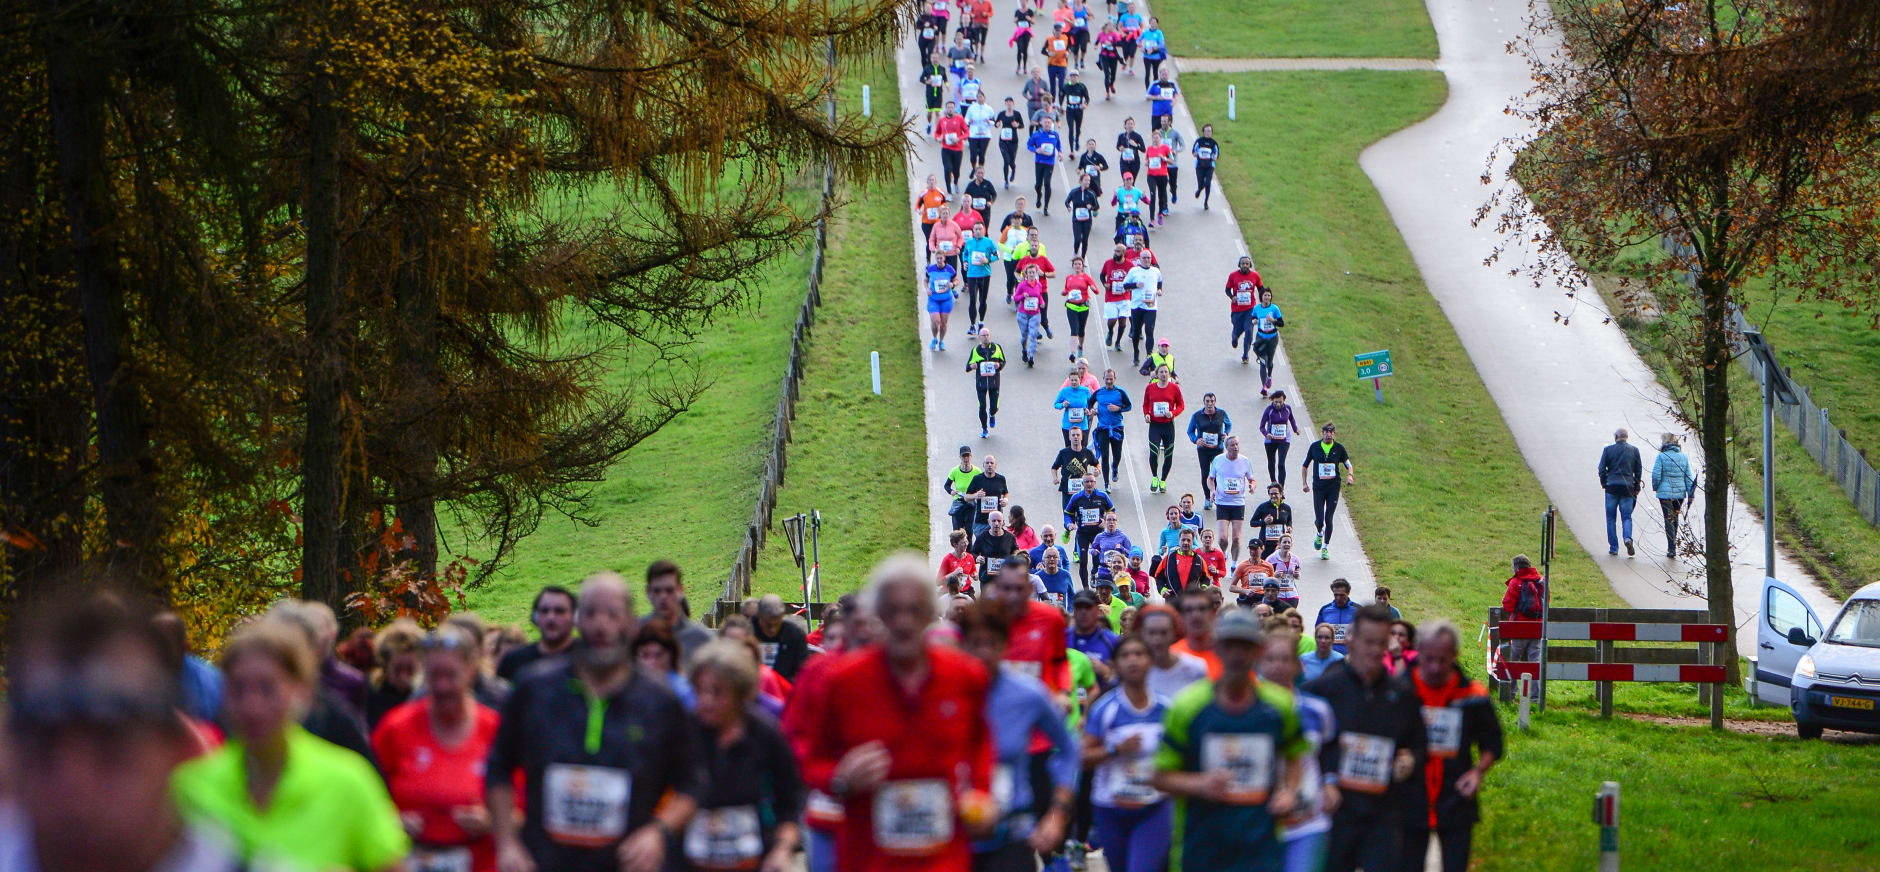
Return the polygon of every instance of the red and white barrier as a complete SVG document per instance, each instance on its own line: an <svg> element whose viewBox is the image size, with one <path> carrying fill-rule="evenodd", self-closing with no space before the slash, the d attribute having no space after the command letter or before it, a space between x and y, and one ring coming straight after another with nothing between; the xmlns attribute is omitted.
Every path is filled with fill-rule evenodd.
<svg viewBox="0 0 1880 872"><path fill-rule="evenodd" d="M1707 642L1726 642L1728 637L1728 625L1718 624L1621 623L1615 622L1544 622L1529 620L1502 620L1498 626L1500 639L1541 639L1545 628L1545 638L1552 641Z"/></svg>
<svg viewBox="0 0 1880 872"><path fill-rule="evenodd" d="M1550 680L1695 683L1717 683L1725 680L1724 667L1715 665L1563 663L1549 662L1545 677ZM1539 676L1539 663L1502 660L1498 666L1510 676Z"/></svg>

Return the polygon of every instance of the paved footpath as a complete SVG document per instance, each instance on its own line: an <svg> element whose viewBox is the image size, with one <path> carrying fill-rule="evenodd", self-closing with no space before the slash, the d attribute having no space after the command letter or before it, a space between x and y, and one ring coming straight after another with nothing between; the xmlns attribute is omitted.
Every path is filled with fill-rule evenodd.
<svg viewBox="0 0 1880 872"><path fill-rule="evenodd" d="M1491 149L1504 138L1530 135L1530 129L1502 109L1532 84L1526 61L1503 50L1525 30L1525 0L1427 0L1442 51L1438 66L1449 79L1449 100L1437 114L1366 149L1360 162L1380 190L1432 293L1438 299L1498 405L1518 445L1574 537L1593 555L1617 592L1635 607L1702 608L1702 599L1680 588L1704 583L1690 574L1701 567L1665 557L1662 516L1648 487L1635 512L1637 556L1607 556L1603 498L1595 477L1599 453L1617 427L1628 428L1649 472L1661 432L1679 432L1699 476L1704 464L1693 434L1667 414L1672 398L1634 351L1618 324L1603 323L1602 313L1584 306L1574 311L1563 284L1507 275L1526 254L1512 249L1498 267L1482 264L1499 238L1491 223L1473 229L1469 222L1491 191L1477 182ZM1734 603L1740 628L1756 618L1763 567L1763 528L1737 495L1731 493ZM1777 576L1791 580L1809 578L1779 547ZM1811 584L1799 584L1819 612L1830 600ZM1755 632L1738 635L1739 652L1754 656ZM1575 313L1566 327L1554 322L1556 310ZM1498 180L1510 159L1503 154L1494 165ZM1702 501L1688 511L1701 527Z"/></svg>
<svg viewBox="0 0 1880 872"><path fill-rule="evenodd" d="M1020 362L1015 312L1005 301L1002 267L992 276L990 331L1013 362L1004 370L999 424L989 439L979 439L973 377L963 370L969 349L966 300L957 301L945 352L924 351L932 557L945 553L950 500L940 488L946 468L955 465L960 444L993 454L1033 526L1063 523L1049 467L1062 443L1053 399L1066 376L1072 344L1062 303L1061 280L1051 282L1051 323L1057 338L1041 341L1035 370ZM1264 458L1256 427L1261 406L1257 365L1242 365L1230 346L1224 280L1246 248L1218 181L1208 212L1194 198L1193 157L1182 155L1179 199L1165 225L1151 229L1151 244L1166 278L1157 331L1171 339L1185 400L1191 411L1200 407L1202 393L1213 391L1250 448L1264 495ZM1177 446L1168 495L1148 493L1146 423L1137 412L1126 418L1124 469L1110 494L1119 506L1120 528L1150 551L1165 523L1163 513L1182 493L1203 493L1195 448L1185 439L1186 412L1177 426ZM1129 115L1147 140L1149 107L1139 61L1136 76L1119 75L1116 98L1105 103L1093 44L1083 74L1095 104L1086 112L1083 139L1094 138L1113 168L1101 180L1106 197L1120 185L1114 141ZM1352 581L1354 599L1370 601L1372 572L1341 501L1331 560L1306 559L1301 571L1301 609L1314 610L1330 599L1329 582L1339 576ZM909 164L909 233L921 231L911 205L929 174L941 174L938 144L924 134L924 99L913 32L897 58L902 112L915 120L915 149ZM996 109L1009 94L1023 112L1022 79L1015 72L1010 4L1000 3L977 72ZM1061 164L1056 173L1051 216L1031 205L1049 258L1067 276L1071 254L1070 219L1062 200L1074 186L1072 173ZM1147 378L1138 375L1129 354L1102 351L1100 309L1093 309L1086 347L1093 374L1116 368L1119 383L1138 405ZM1305 443L1295 437L1288 475L1288 500L1294 504L1296 544L1311 545L1311 504L1297 486ZM1030 153L1020 148L1016 180L990 208L989 222L1000 221L1018 195L1032 200L1033 167ZM1287 362L1283 334L1274 386L1286 389L1305 432L1315 434L1317 424L1309 420L1310 397L1299 397ZM1357 483L1345 489L1346 498L1365 499L1365 435L1346 428L1339 435L1352 453ZM1109 256L1115 215L1108 205L1093 221L1090 272ZM910 280L906 299L919 324L923 347L930 333L923 292ZM1175 122L1191 145L1200 127L1178 100ZM988 178L998 185L1003 173L995 144L988 157ZM1093 8L1092 33L1102 26L1102 8ZM1284 276L1266 276L1279 288L1288 287ZM1049 15L1040 15L1042 34L1050 33ZM925 249L924 240L913 246L917 259ZM1037 52L1043 39L1035 36L1030 51Z"/></svg>

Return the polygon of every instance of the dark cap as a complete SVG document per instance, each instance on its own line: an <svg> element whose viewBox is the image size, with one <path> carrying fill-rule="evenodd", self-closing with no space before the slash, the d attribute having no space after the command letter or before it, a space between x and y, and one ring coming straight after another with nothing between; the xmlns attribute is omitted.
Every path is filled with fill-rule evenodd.
<svg viewBox="0 0 1880 872"><path fill-rule="evenodd" d="M968 445L960 445L958 453L960 455L968 455L972 453L972 448Z"/></svg>
<svg viewBox="0 0 1880 872"><path fill-rule="evenodd" d="M1091 590L1087 589L1078 592L1073 598L1073 606L1080 606L1089 605L1093 606L1100 605L1101 601L1097 594Z"/></svg>

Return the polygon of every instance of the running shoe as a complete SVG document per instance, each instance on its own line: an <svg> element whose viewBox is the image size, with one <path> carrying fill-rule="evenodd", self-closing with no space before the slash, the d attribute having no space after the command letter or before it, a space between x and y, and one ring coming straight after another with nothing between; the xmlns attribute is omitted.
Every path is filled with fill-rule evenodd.
<svg viewBox="0 0 1880 872"><path fill-rule="evenodd" d="M1213 501L1210 499L1206 499L1204 502L1204 510L1211 510L1215 508Z"/></svg>
<svg viewBox="0 0 1880 872"><path fill-rule="evenodd" d="M1077 353L1074 351L1067 356L1069 361L1074 363L1078 357Z"/></svg>
<svg viewBox="0 0 1880 872"><path fill-rule="evenodd" d="M988 438L989 434L989 430L982 427L982 431L981 436L982 439Z"/></svg>
<svg viewBox="0 0 1880 872"><path fill-rule="evenodd" d="M989 427L996 428L996 415L989 415Z"/></svg>
<svg viewBox="0 0 1880 872"><path fill-rule="evenodd" d="M1047 326L1042 328L1047 339L1055 339L1054 335L1050 328Z"/></svg>
<svg viewBox="0 0 1880 872"><path fill-rule="evenodd" d="M930 351L938 351L938 337L934 338L930 338L928 345Z"/></svg>
<svg viewBox="0 0 1880 872"><path fill-rule="evenodd" d="M1323 550L1325 545L1322 533L1320 534L1315 534L1314 545L1314 550Z"/></svg>
<svg viewBox="0 0 1880 872"><path fill-rule="evenodd" d="M938 345L938 351L945 351L946 347L944 341L940 341Z"/></svg>
<svg viewBox="0 0 1880 872"><path fill-rule="evenodd" d="M1325 547L1320 549L1319 555L1321 560L1329 560L1330 558L1329 547Z"/></svg>
<svg viewBox="0 0 1880 872"><path fill-rule="evenodd" d="M1263 398L1267 398L1269 394L1269 390L1267 388L1263 387L1260 392L1260 396ZM1242 359L1243 364L1248 362L1246 358Z"/></svg>
<svg viewBox="0 0 1880 872"><path fill-rule="evenodd" d="M1074 840L1066 840L1065 852L1068 856L1069 865L1073 872L1085 872L1087 865L1087 851L1083 844Z"/></svg>

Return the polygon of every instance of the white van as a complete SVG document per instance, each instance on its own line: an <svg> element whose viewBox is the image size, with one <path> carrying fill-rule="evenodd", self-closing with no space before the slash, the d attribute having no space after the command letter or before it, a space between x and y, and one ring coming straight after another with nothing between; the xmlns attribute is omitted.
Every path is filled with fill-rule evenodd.
<svg viewBox="0 0 1880 872"><path fill-rule="evenodd" d="M1754 695L1763 702L1790 707L1801 739L1819 738L1824 728L1880 733L1880 581L1859 589L1826 627L1799 593L1775 578L1765 578L1757 632L1759 656L1753 659Z"/></svg>

